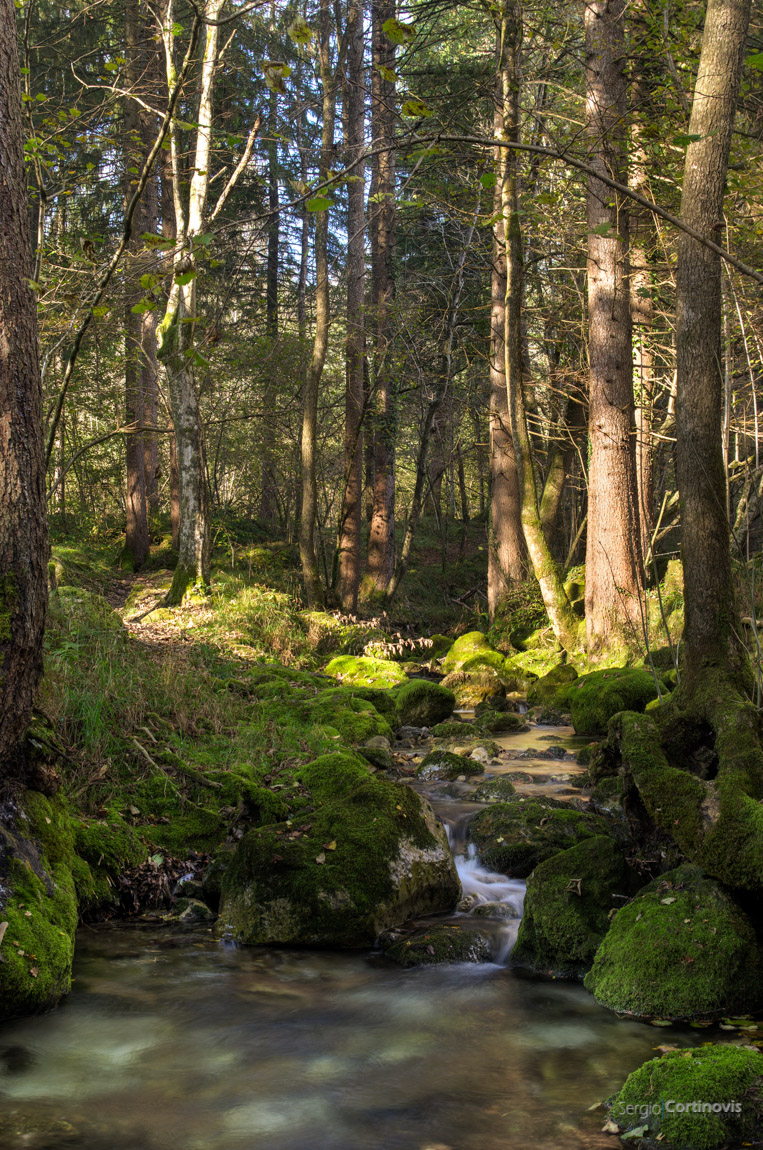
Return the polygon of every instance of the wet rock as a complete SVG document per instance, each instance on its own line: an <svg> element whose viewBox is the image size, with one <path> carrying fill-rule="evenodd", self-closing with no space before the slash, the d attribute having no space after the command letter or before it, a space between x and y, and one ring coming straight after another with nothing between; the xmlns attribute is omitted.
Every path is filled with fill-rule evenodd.
<svg viewBox="0 0 763 1150"><path fill-rule="evenodd" d="M457 721L452 720L444 722L438 723L430 729L430 734L435 738L444 738L463 739L471 737L476 737L480 734L479 729L475 724L464 721Z"/></svg>
<svg viewBox="0 0 763 1150"><path fill-rule="evenodd" d="M203 881L193 873L189 873L180 878L173 889L172 894L174 898L196 899L204 902L204 894Z"/></svg>
<svg viewBox="0 0 763 1150"><path fill-rule="evenodd" d="M397 734L398 740L403 741L407 741L413 744L422 740L426 740L429 736L428 728L408 725L403 725L398 729Z"/></svg>
<svg viewBox="0 0 763 1150"><path fill-rule="evenodd" d="M528 729L523 716L510 711L503 712L485 711L477 719L477 725L482 730L494 734L509 733Z"/></svg>
<svg viewBox="0 0 763 1150"><path fill-rule="evenodd" d="M566 803L547 797L541 799L516 797L511 801L494 804L479 813L469 824L469 837L475 843L481 861L491 869L514 877L525 878L538 863L574 845L583 839L609 833L607 822L601 817L570 809Z"/></svg>
<svg viewBox="0 0 763 1150"><path fill-rule="evenodd" d="M613 668L608 670L597 671L579 678L569 686L566 698L576 732L593 735L606 733L608 721L613 715L622 711L643 712L647 704L658 697L658 688L652 673L644 668Z"/></svg>
<svg viewBox="0 0 763 1150"><path fill-rule="evenodd" d="M519 918L520 914L515 907L508 903L498 902L488 902L486 903L479 903L473 907L471 913L478 917L485 917L504 920L513 920Z"/></svg>
<svg viewBox="0 0 763 1150"><path fill-rule="evenodd" d="M396 690L395 694L398 722L402 725L410 726L431 727L449 718L454 709L456 702L454 693L441 685L422 679L416 679L409 682Z"/></svg>
<svg viewBox="0 0 763 1150"><path fill-rule="evenodd" d="M528 712L528 717L538 725L545 726L561 726L568 725L570 720L569 715L548 707L541 706L533 708Z"/></svg>
<svg viewBox="0 0 763 1150"><path fill-rule="evenodd" d="M450 924L440 924L431 928L420 930L397 942L384 951L386 956L404 968L445 963L479 963L492 961L490 937L478 931Z"/></svg>
<svg viewBox="0 0 763 1150"><path fill-rule="evenodd" d="M472 797L475 802L504 802L512 797L517 793L513 784L506 775L486 780L479 785L473 793ZM526 776L531 780L532 776Z"/></svg>
<svg viewBox="0 0 763 1150"><path fill-rule="evenodd" d="M477 705L474 710L475 716L475 721L484 715L498 713L513 713L517 712L518 706L517 702L511 698L495 696Z"/></svg>
<svg viewBox="0 0 763 1150"><path fill-rule="evenodd" d="M435 750L426 755L417 768L417 777L422 781L453 780L459 777L483 773L484 766L480 763L452 752L441 750Z"/></svg>
<svg viewBox="0 0 763 1150"><path fill-rule="evenodd" d="M171 912L166 918L185 925L194 925L213 922L217 915L202 901L196 898L181 897L176 900Z"/></svg>

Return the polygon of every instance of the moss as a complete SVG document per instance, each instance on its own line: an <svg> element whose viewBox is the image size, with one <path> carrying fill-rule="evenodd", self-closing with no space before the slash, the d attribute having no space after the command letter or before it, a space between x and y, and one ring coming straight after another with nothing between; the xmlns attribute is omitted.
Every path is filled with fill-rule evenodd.
<svg viewBox="0 0 763 1150"><path fill-rule="evenodd" d="M497 804L479 813L469 824L469 837L475 843L481 860L491 869L515 877L526 877L538 863L574 845L583 839L608 833L607 825L603 819L570 808L559 800L528 798Z"/></svg>
<svg viewBox="0 0 763 1150"><path fill-rule="evenodd" d="M528 729L523 716L509 711L500 712L485 711L477 717L475 721L480 730L489 732L494 734L514 732Z"/></svg>
<svg viewBox="0 0 763 1150"><path fill-rule="evenodd" d="M450 650L453 645L453 640L446 636L438 634L434 634L429 639L428 645L424 648L424 652L429 660L440 660L444 658Z"/></svg>
<svg viewBox="0 0 763 1150"><path fill-rule="evenodd" d="M326 666L325 673L351 686L390 688L406 682L407 677L398 664L393 661L360 656L343 655L333 659Z"/></svg>
<svg viewBox="0 0 763 1150"><path fill-rule="evenodd" d="M447 675L441 682L441 686L446 687L454 693L457 707L474 707L490 698L497 696L505 696L506 687L495 671L485 669L475 672L454 671Z"/></svg>
<svg viewBox="0 0 763 1150"><path fill-rule="evenodd" d="M354 686L349 689L353 697L359 698L371 703L380 715L393 726L397 718L396 697L394 690L381 688L359 687Z"/></svg>
<svg viewBox="0 0 763 1150"><path fill-rule="evenodd" d="M369 945L384 930L420 913L451 909L461 889L443 831L425 803L411 789L370 775L368 766L351 754L337 753L319 757L296 774L309 796L302 824L254 829L243 837L222 878L222 907L217 932L245 943L287 943L357 947Z"/></svg>
<svg viewBox="0 0 763 1150"><path fill-rule="evenodd" d="M395 691L398 724L405 725L431 727L440 722L449 718L455 707L455 694L445 687L422 679L409 681Z"/></svg>
<svg viewBox="0 0 763 1150"><path fill-rule="evenodd" d="M2 883L4 890L0 920L8 923L0 948L0 1018L7 1018L48 1009L69 991L77 916L77 904L71 869L74 854L69 810L61 798L50 799L34 792L27 792L23 799L23 817L19 814L15 831L2 828L4 867Z"/></svg>
<svg viewBox="0 0 763 1150"><path fill-rule="evenodd" d="M46 640L49 647L58 648L62 642L84 644L105 636L118 641L127 641L127 631L120 617L103 597L78 586L64 586L59 588L57 594L51 598L50 609L46 627Z"/></svg>
<svg viewBox="0 0 763 1150"><path fill-rule="evenodd" d="M621 711L643 712L647 702L659 696L652 674L642 668L614 668L607 670L600 670L578 678L570 684L566 697L576 732L591 735L606 733L608 721L612 716Z"/></svg>
<svg viewBox="0 0 763 1150"><path fill-rule="evenodd" d="M425 756L417 768L416 773L418 778L425 781L442 780L453 780L462 775L469 777L483 772L485 768L482 764L458 754L443 750L434 750Z"/></svg>
<svg viewBox="0 0 763 1150"><path fill-rule="evenodd" d="M629 879L623 857L611 837L599 836L587 839L539 864L528 877L523 916L511 962L530 967L535 971L562 977L582 977L591 966L597 950L608 928L612 910L622 907L622 898L629 894Z"/></svg>
<svg viewBox="0 0 763 1150"><path fill-rule="evenodd" d="M671 1150L718 1150L731 1144L749 1144L758 1138L763 1120L763 1054L748 1048L716 1044L706 1044L697 1049L672 1051L645 1063L631 1074L610 1103L612 1116L622 1131L639 1129Z"/></svg>
<svg viewBox="0 0 763 1150"><path fill-rule="evenodd" d="M492 957L489 937L478 931L467 929L457 925L443 923L417 931L385 948L385 956L406 969L423 965L446 964L467 962L471 963L490 962Z"/></svg>
<svg viewBox="0 0 763 1150"><path fill-rule="evenodd" d="M637 1016L682 1019L709 1019L755 1007L761 1000L760 965L755 934L747 917L719 884L708 878L696 867L686 864L653 881L615 915L584 984L601 1004L617 1012Z"/></svg>
<svg viewBox="0 0 763 1150"><path fill-rule="evenodd" d="M106 820L82 820L74 824L74 840L76 853L91 866L102 868L115 875L125 870L138 865L145 860L147 854L145 845L135 830L131 827L116 813L110 813Z"/></svg>
<svg viewBox="0 0 763 1150"><path fill-rule="evenodd" d="M436 724L430 729L430 733L434 738L451 739L466 739L478 736L480 732L478 727L474 723L452 720Z"/></svg>
<svg viewBox="0 0 763 1150"><path fill-rule="evenodd" d="M344 741L354 745L365 742L369 739L378 736L390 739L392 735L392 727L376 710L372 703L341 690L330 688L319 693L307 703L307 715L312 723L327 725L337 730Z"/></svg>
<svg viewBox="0 0 763 1150"><path fill-rule="evenodd" d="M447 673L464 669L464 664L470 662L470 670L477 670L483 665L503 668L505 660L503 656L492 647L486 635L481 632L476 631L465 634L456 639L448 651L442 662L443 670Z"/></svg>
<svg viewBox="0 0 763 1150"><path fill-rule="evenodd" d="M578 671L570 664L561 664L531 684L527 694L527 701L529 705L543 705L558 708L566 706L569 686L578 678Z"/></svg>
<svg viewBox="0 0 763 1150"><path fill-rule="evenodd" d="M505 802L514 797L516 791L512 782L503 776L483 781L472 794L473 801L483 803Z"/></svg>
<svg viewBox="0 0 763 1150"><path fill-rule="evenodd" d="M547 647L524 651L508 656L506 662L506 669L508 673L519 675L529 682L548 673L556 667L562 664L566 657L566 653L560 649Z"/></svg>

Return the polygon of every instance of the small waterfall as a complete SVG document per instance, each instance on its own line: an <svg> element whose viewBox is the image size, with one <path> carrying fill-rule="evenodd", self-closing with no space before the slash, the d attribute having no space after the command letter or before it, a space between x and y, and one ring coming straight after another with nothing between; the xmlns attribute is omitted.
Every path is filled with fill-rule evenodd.
<svg viewBox="0 0 763 1150"><path fill-rule="evenodd" d="M462 900L460 905L462 913L476 919L475 926L488 927L495 938L493 959L499 965L506 964L515 943L523 910L523 903L526 885L524 880L510 878L503 874L487 870L479 859L474 844L465 844L463 826L446 824L446 831L451 847L461 848L454 858L462 889Z"/></svg>

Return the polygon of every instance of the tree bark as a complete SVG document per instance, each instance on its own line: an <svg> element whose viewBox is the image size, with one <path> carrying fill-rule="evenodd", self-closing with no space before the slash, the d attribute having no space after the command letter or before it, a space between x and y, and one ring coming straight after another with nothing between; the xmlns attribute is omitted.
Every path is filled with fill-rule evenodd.
<svg viewBox="0 0 763 1150"><path fill-rule="evenodd" d="M628 284L628 222L625 202L595 177L588 177L588 287L590 379L589 390L589 429L590 453L586 572L586 621L589 658L594 658L617 645L634 648L641 640L641 597L643 582L636 480L630 306ZM626 98L624 30L626 0L591 0L585 10L587 129L592 167L624 183Z"/></svg>
<svg viewBox="0 0 763 1150"><path fill-rule="evenodd" d="M746 664L739 637L731 568L729 526L725 511L725 481L721 445L723 382L721 342L721 270L719 257L684 232L679 234L676 297L677 390L676 394L677 476L681 505L685 614L684 640L687 675L690 680L707 664L735 672ZM732 131L750 12L750 0L709 0L689 129L693 140L687 148L681 203L681 219L704 236L716 239L723 226L723 202Z"/></svg>
<svg viewBox="0 0 763 1150"><path fill-rule="evenodd" d="M362 429L365 346L365 188L364 169L359 164L353 170L348 189L347 227L348 233L347 268L347 329L345 363L346 373L344 451L345 484L339 538L339 597L344 610L352 612L356 611L360 579L362 499ZM346 162L351 165L362 153L365 142L365 89L363 0L352 0L349 9L346 35L348 40L347 69L344 98Z"/></svg>
<svg viewBox="0 0 763 1150"><path fill-rule="evenodd" d="M396 414L395 389L391 344L392 307L394 296L394 264L396 217L395 188L395 85L381 70L394 71L395 47L385 35L382 25L397 14L394 0L372 0L373 73L372 78L372 126L374 141L379 148L373 157L371 197L371 262L372 280L371 305L375 328L372 373L374 454L373 507L369 533L367 565L360 596L367 601L385 593L394 570L395 554L395 448Z"/></svg>
<svg viewBox="0 0 763 1150"><path fill-rule="evenodd" d="M45 507L41 385L38 358L36 303L28 283L33 273L27 207L27 182L24 168L19 65L16 35L16 10L11 0L0 0L0 505L3 509L0 518L0 778L4 781L19 774L15 755L28 725L43 665L42 650L47 597L48 540Z"/></svg>
<svg viewBox="0 0 763 1150"><path fill-rule="evenodd" d="M268 134L268 207L269 211L266 280L266 332L272 356L275 351L279 336L279 317L278 294L279 281L280 233L278 167L278 93L275 88L270 92ZM272 527L276 519L277 507L277 486L275 464L276 384L274 371L269 371L266 376L263 399L262 446L262 477L259 518L267 527Z"/></svg>

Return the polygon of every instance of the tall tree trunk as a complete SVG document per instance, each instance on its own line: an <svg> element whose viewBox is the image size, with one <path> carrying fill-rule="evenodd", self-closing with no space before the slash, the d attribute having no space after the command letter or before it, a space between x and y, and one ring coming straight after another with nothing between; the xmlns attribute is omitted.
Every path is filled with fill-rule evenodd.
<svg viewBox="0 0 763 1150"><path fill-rule="evenodd" d="M365 345L365 190L364 167L358 164L353 170L348 188L347 228L348 232L347 267L347 312L344 465L345 482L339 542L339 593L341 604L346 611L356 611L360 579L362 498L362 428ZM344 104L346 163L351 164L361 157L365 142L365 88L363 0L352 0L348 13L347 34L348 46Z"/></svg>
<svg viewBox="0 0 763 1150"><path fill-rule="evenodd" d="M324 599L315 546L315 535L317 520L317 414L319 389L327 352L330 321L328 250L329 210L316 212L315 243L316 290L316 321L312 355L304 385L301 451L301 482L302 496L299 543L303 581L308 607L322 609ZM326 179L332 163L334 143L335 87L330 58L329 0L321 0L319 53L322 88L322 129L319 183Z"/></svg>
<svg viewBox="0 0 763 1150"><path fill-rule="evenodd" d="M541 526L535 473L524 398L522 372L522 296L523 284L521 230L519 221L516 154L512 149L500 148L501 178L500 182L502 215L504 222L504 248L506 283L504 321L504 365L513 442L520 490L522 528L529 556L555 636L564 649L572 653L580 646L580 631L577 620L567 599L559 570L552 557ZM522 33L521 9L518 0L504 0L498 21L498 70L501 80L502 134L506 140L519 140L520 53Z"/></svg>
<svg viewBox="0 0 763 1150"><path fill-rule="evenodd" d="M391 342L396 214L395 191L395 83L387 77L395 66L395 47L382 30L384 23L397 15L394 0L372 0L372 36L373 58L372 89L372 131L377 150L373 158L370 218L372 278L371 305L375 327L372 376L374 453L373 508L369 532L368 557L360 596L367 601L385 592L393 573L395 558L395 460L396 404Z"/></svg>
<svg viewBox="0 0 763 1150"><path fill-rule="evenodd" d="M141 243L139 236L146 228L144 199L137 209L134 231L125 268L126 286L124 312L125 342L125 418L127 424L142 427L144 420L142 357L141 341L142 317L131 310L143 295L138 280L138 262L136 255ZM148 509L147 500L143 432L125 435L126 481L126 526L123 563L133 570L138 570L144 563L149 551ZM142 165L143 155L140 109L137 100L127 95L124 106L124 167L125 207L130 202L134 181L133 173ZM137 95L143 71L141 0L128 0L126 7L126 76L129 90Z"/></svg>
<svg viewBox="0 0 763 1150"><path fill-rule="evenodd" d="M677 293L677 392L676 396L677 474L682 513L682 557L684 573L685 624L684 635L687 679L695 678L704 666L717 666L735 672L746 663L740 644L731 568L729 526L725 511L725 481L721 445L723 382L721 342L721 273L719 256L681 231L678 244ZM750 12L750 0L709 0L689 129L692 140L687 149L681 203L681 220L703 235L716 240L723 223L723 202L732 131Z"/></svg>
<svg viewBox="0 0 763 1150"><path fill-rule="evenodd" d="M577 450L576 438L585 428L585 415L582 404L575 398L569 398L566 414L560 429L563 441L554 443L551 449L549 462L540 503L540 518L544 534L554 559L559 563L563 563L566 556L566 541L563 523L563 496L574 465Z"/></svg>
<svg viewBox="0 0 763 1150"><path fill-rule="evenodd" d="M270 354L274 355L279 336L279 311L278 304L280 237L278 166L278 93L275 87L270 91L268 135L268 206L269 210L266 282L266 334L269 342ZM262 442L262 479L259 518L266 526L273 526L277 511L277 489L275 463L275 427L276 373L272 370L267 372L263 397Z"/></svg>
<svg viewBox="0 0 763 1150"><path fill-rule="evenodd" d="M489 621L493 621L501 598L512 585L523 580L527 572L527 554L522 527L520 491L509 412L505 352L506 316L506 253L502 205L503 185L506 178L507 150L497 148L494 162L496 176L494 214L499 217L493 227L491 289L490 385L489 420L490 462L489 480L490 506L487 590ZM504 74L499 70L497 79L495 119L496 135L501 136L504 130Z"/></svg>
<svg viewBox="0 0 763 1150"><path fill-rule="evenodd" d="M589 393L589 428L590 454L586 570L586 620L589 658L598 656L614 644L634 647L641 638L641 596L643 583L636 480L630 304L628 285L628 222L625 202L597 178L588 177L588 289L590 378ZM623 183L625 179L625 148L626 98L624 30L626 0L590 0L585 9L587 126L593 168Z"/></svg>
<svg viewBox="0 0 763 1150"><path fill-rule="evenodd" d="M15 754L27 727L42 669L42 647L46 608L48 544L44 487L45 474L42 435L42 399L38 356L36 303L29 285L32 274L26 176L23 157L24 130L22 125L15 7L11 0L0 0L0 507L0 763L0 779L16 776Z"/></svg>

